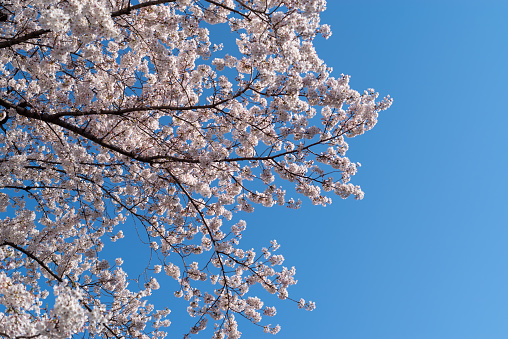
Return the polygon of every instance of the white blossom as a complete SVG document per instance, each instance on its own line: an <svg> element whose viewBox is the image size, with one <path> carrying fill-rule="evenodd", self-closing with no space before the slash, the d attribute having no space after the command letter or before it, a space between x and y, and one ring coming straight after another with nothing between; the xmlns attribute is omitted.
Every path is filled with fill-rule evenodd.
<svg viewBox="0 0 508 339"><path fill-rule="evenodd" d="M389 95L383 99L372 89L360 92L350 88L348 75L335 75L317 54L313 41L331 36L331 27L320 22L320 13L326 9L325 0L197 1L12 0L2 4L2 15L7 15L0 32L0 106L3 130L0 136L0 333L6 337L31 338L108 337L165 338L170 322L168 308L158 309L149 302L168 289L188 304L187 312L195 321L187 334L195 334L212 327L215 338L240 338L236 314L262 326L264 332L276 334L281 327L264 324L264 317L276 316L276 307L263 306L266 294L253 295L256 285L286 301L291 301L290 287L297 283L295 268L286 268L276 240L255 249L241 245L247 224L236 212L252 212L276 205L301 208L303 196L316 205L331 204L331 196L363 198L363 190L351 181L361 165L347 158L347 138L358 136L375 127L380 113L393 103ZM313 311L315 303L301 299L296 307ZM133 256L144 262L137 272ZM236 42L232 48L222 51L227 41Z"/></svg>

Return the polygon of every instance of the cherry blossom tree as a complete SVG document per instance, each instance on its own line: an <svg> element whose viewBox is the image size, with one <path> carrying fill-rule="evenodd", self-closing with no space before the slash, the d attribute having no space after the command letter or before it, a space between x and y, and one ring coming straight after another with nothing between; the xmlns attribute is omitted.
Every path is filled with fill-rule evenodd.
<svg viewBox="0 0 508 339"><path fill-rule="evenodd" d="M276 333L281 329L262 318L276 315L275 307L265 305L252 289L256 285L309 311L315 304L288 297L288 288L295 283L295 269L284 266L276 240L257 251L240 247L246 224L235 212L253 212L255 205L300 207L298 196L306 196L317 206L331 203L330 195L364 197L360 187L349 183L358 166L345 156L348 138L360 135L375 126L379 112L391 106L391 98L380 99L373 89L360 93L350 88L348 75L334 76L317 54L312 41L332 35L329 26L320 24L320 13L325 10L326 0L157 0L147 1L111 0L1 0L0 9L0 169L0 336L8 338L67 338L74 336L117 338L163 338L170 329L170 303L162 310L152 305L150 296L158 289L188 301L187 313L195 320L188 337L210 326L216 338L240 338L237 317L247 318L267 332ZM101 250L124 237L124 233L135 224L142 232L138 243L150 252L142 276L128 276L121 258L107 258ZM236 40L235 48L224 48L223 43Z"/></svg>

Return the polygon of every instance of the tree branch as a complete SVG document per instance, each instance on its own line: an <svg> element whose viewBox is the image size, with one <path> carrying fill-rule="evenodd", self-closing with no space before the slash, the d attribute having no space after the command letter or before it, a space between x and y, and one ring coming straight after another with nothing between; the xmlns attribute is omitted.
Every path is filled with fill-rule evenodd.
<svg viewBox="0 0 508 339"><path fill-rule="evenodd" d="M63 282L63 279L61 278L57 275L41 260L35 256L30 252L29 252L23 248L13 243L6 241L4 241L0 246L8 245L9 246L17 250L38 263L45 270L53 277L59 282Z"/></svg>
<svg viewBox="0 0 508 339"><path fill-rule="evenodd" d="M129 2L129 6L123 9L113 12L112 11L111 17L116 17L121 15L130 14L131 11L155 5L167 3L172 3L176 1L177 0L153 0L155 1L150 1L138 4L139 5L130 6L130 0Z"/></svg>
<svg viewBox="0 0 508 339"><path fill-rule="evenodd" d="M52 119L68 116L75 116L98 115L120 115L133 112L140 112L156 110L184 111L202 109L213 109L222 104L229 102L233 99L237 98L243 94L252 87L246 86L241 90L240 90L232 96L214 103L206 105L184 106L171 106L167 105L157 106L133 107L115 110L86 111L82 112L81 111L67 112L60 112L49 115Z"/></svg>
<svg viewBox="0 0 508 339"><path fill-rule="evenodd" d="M13 38L3 42L0 42L0 49L6 48L26 41L31 39L38 38L43 35L50 32L50 30L37 30L22 36L18 38Z"/></svg>
<svg viewBox="0 0 508 339"><path fill-rule="evenodd" d="M51 32L50 30L43 29L37 30L17 38L5 38L9 39L0 43L0 49L7 48L27 41L31 39L39 38L43 35ZM177 0L155 0L136 5L127 7L117 11L112 12L111 15L112 18L127 14L130 14L131 11L147 7L165 3L171 3Z"/></svg>

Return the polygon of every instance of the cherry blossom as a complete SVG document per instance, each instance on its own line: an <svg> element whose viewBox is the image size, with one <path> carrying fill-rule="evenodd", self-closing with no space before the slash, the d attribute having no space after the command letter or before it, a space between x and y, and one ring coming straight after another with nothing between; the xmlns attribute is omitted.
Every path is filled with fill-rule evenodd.
<svg viewBox="0 0 508 339"><path fill-rule="evenodd" d="M11 0L0 4L0 106L2 111L0 145L0 335L7 338L68 338L75 335L114 338L164 338L171 330L170 308L157 308L151 296L162 291L188 302L187 313L194 320L187 337L211 327L215 338L239 338L241 334L236 318L244 317L260 328L260 332L276 334L282 327L266 323L278 311L251 290L256 285L299 308L314 310L315 303L291 296L290 287L297 283L295 267L286 267L275 240L259 249L242 248L241 241L248 224L237 215L276 205L299 209L305 196L315 205L329 205L333 195L363 199L362 189L350 182L360 165L347 158L348 138L359 136L375 126L379 113L392 105L391 97L380 98L372 88L361 93L349 87L349 75L332 76L332 71L317 55L313 41L331 36L331 27L320 23L320 13L326 9L326 0L153 0L149 1L107 0ZM134 224L140 232L139 244L150 254L142 273L128 274L123 257L109 257L102 251L114 242L120 244Z"/></svg>

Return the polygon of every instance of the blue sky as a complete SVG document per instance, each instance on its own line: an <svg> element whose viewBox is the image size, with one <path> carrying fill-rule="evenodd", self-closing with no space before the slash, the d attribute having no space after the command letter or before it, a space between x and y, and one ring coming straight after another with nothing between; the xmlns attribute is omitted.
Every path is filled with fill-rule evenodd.
<svg viewBox="0 0 508 339"><path fill-rule="evenodd" d="M351 75L351 87L362 91L372 86L383 96L389 93L395 101L392 107L381 115L378 125L366 135L350 140L350 159L362 163L359 173L353 178L353 183L361 185L367 196L361 201L334 199L334 204L325 208L306 205L297 211L282 208L258 209L247 218L248 226L245 241L258 246L273 238L278 240L287 265L296 265L299 282L289 293L296 298L302 297L316 301L317 309L312 312L297 310L292 303L279 304L277 318L272 320L281 324L282 330L275 338L422 339L506 338L508 334L508 202L507 115L506 98L508 94L508 3L504 1L344 1L330 0L322 22L331 24L334 35L328 40L317 41L319 54L335 72ZM264 337L258 328L246 325L242 329L244 338Z"/></svg>

